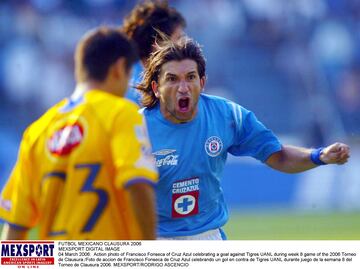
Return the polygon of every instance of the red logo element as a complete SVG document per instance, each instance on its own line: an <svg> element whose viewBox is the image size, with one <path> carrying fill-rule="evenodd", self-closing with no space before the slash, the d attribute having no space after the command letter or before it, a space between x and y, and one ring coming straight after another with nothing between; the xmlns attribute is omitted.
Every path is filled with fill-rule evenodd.
<svg viewBox="0 0 360 269"><path fill-rule="evenodd" d="M8 257L6 258L2 257L1 260L1 264L4 265L53 265L55 264L54 259L53 257L41 257L43 258L37 257Z"/></svg>
<svg viewBox="0 0 360 269"><path fill-rule="evenodd" d="M178 218L190 216L198 214L199 209L198 204L199 191L192 191L192 192L173 194L172 199L172 217L174 218Z"/></svg>
<svg viewBox="0 0 360 269"><path fill-rule="evenodd" d="M49 151L54 155L61 156L67 155L71 153L82 141L84 136L84 130L82 126L78 122L71 125L66 125L55 132L50 138L47 143Z"/></svg>

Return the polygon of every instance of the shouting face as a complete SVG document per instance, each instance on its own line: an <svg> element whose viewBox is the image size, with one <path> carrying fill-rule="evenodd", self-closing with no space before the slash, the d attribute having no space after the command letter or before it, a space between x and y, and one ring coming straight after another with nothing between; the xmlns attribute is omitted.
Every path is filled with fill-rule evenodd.
<svg viewBox="0 0 360 269"><path fill-rule="evenodd" d="M170 61L164 64L161 68L158 80L158 83L154 81L152 83L152 88L156 96L160 102L160 110L165 118L174 123L180 123L187 122L193 119L197 112L199 96L204 86L205 81L205 77L200 78L198 72L197 63L193 60L186 59L179 61Z"/></svg>

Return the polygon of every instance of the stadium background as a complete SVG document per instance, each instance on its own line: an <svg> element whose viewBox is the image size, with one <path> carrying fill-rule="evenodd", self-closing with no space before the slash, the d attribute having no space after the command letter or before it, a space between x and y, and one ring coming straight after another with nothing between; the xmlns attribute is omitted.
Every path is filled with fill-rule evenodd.
<svg viewBox="0 0 360 269"><path fill-rule="evenodd" d="M293 0L180 0L169 2L181 11L188 22L187 33L202 44L207 60L208 83L205 90L209 93L226 97L254 111L260 119L279 136L283 142L310 147L315 147L342 140L351 146L352 156L347 166L328 166L297 175L289 175L278 173L251 159L229 157L223 180L223 187L231 212L230 222L225 228L230 239L360 239L360 12L360 2L356 0ZM0 2L0 187L4 184L16 159L17 150L24 128L39 116L49 107L72 92L75 84L73 77L73 53L76 43L84 32L93 27L102 24L120 25L123 17L138 2L129 0L16 0ZM195 159L191 165L196 165Z"/></svg>

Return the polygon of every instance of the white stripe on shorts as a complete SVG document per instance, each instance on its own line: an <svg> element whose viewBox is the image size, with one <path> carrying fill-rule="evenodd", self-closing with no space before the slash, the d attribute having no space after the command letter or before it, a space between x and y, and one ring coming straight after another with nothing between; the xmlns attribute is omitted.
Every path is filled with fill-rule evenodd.
<svg viewBox="0 0 360 269"><path fill-rule="evenodd" d="M220 229L213 229L215 230L210 230L199 234L187 236L183 236L165 237L158 237L157 240L223 240L221 234Z"/></svg>

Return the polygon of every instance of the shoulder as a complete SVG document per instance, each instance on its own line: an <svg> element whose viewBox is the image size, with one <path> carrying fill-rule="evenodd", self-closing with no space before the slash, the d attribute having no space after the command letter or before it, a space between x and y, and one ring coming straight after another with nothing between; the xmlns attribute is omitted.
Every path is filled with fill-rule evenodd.
<svg viewBox="0 0 360 269"><path fill-rule="evenodd" d="M105 92L99 91L91 91L86 94L86 103L89 104L96 113L101 115L109 120L109 117L115 116L119 114L126 114L137 113L139 106L133 102L125 98L116 96Z"/></svg>
<svg viewBox="0 0 360 269"><path fill-rule="evenodd" d="M222 103L230 100L227 99L219 96L214 95L204 94L206 93L202 93L201 92L200 97L204 102L217 103Z"/></svg>
<svg viewBox="0 0 360 269"><path fill-rule="evenodd" d="M220 107L230 107L228 106L232 103L236 104L234 102L222 97L217 96L213 95L206 94L202 94L201 93L200 98L204 104Z"/></svg>
<svg viewBox="0 0 360 269"><path fill-rule="evenodd" d="M30 145L30 144L34 144L35 142L44 132L47 129L51 122L58 113L59 109L65 105L67 101L68 100L64 99L63 100L56 104L50 108L39 118L27 127L25 131L24 132L22 140Z"/></svg>
<svg viewBox="0 0 360 269"><path fill-rule="evenodd" d="M160 107L158 101L153 107L147 108L149 107L144 107L138 110L138 112L144 116L145 117L150 117L154 115L155 115L156 111L158 111Z"/></svg>
<svg viewBox="0 0 360 269"><path fill-rule="evenodd" d="M245 121L249 118L249 115L253 115L252 111L251 111L235 102L222 97L214 96L213 95L201 94L201 100L204 105L206 114L216 115L215 116L219 120L227 119L232 122L237 126L242 126Z"/></svg>
<svg viewBox="0 0 360 269"><path fill-rule="evenodd" d="M119 108L118 114L120 118L125 121L133 121L137 122L142 121L143 115L140 113L139 112L140 107L136 104L135 103L124 98L121 98Z"/></svg>
<svg viewBox="0 0 360 269"><path fill-rule="evenodd" d="M225 98L217 96L205 94L201 94L200 97L202 102L205 106L206 108L210 109L214 109L226 114L243 114L247 112L248 110L242 106L236 103L235 102Z"/></svg>

